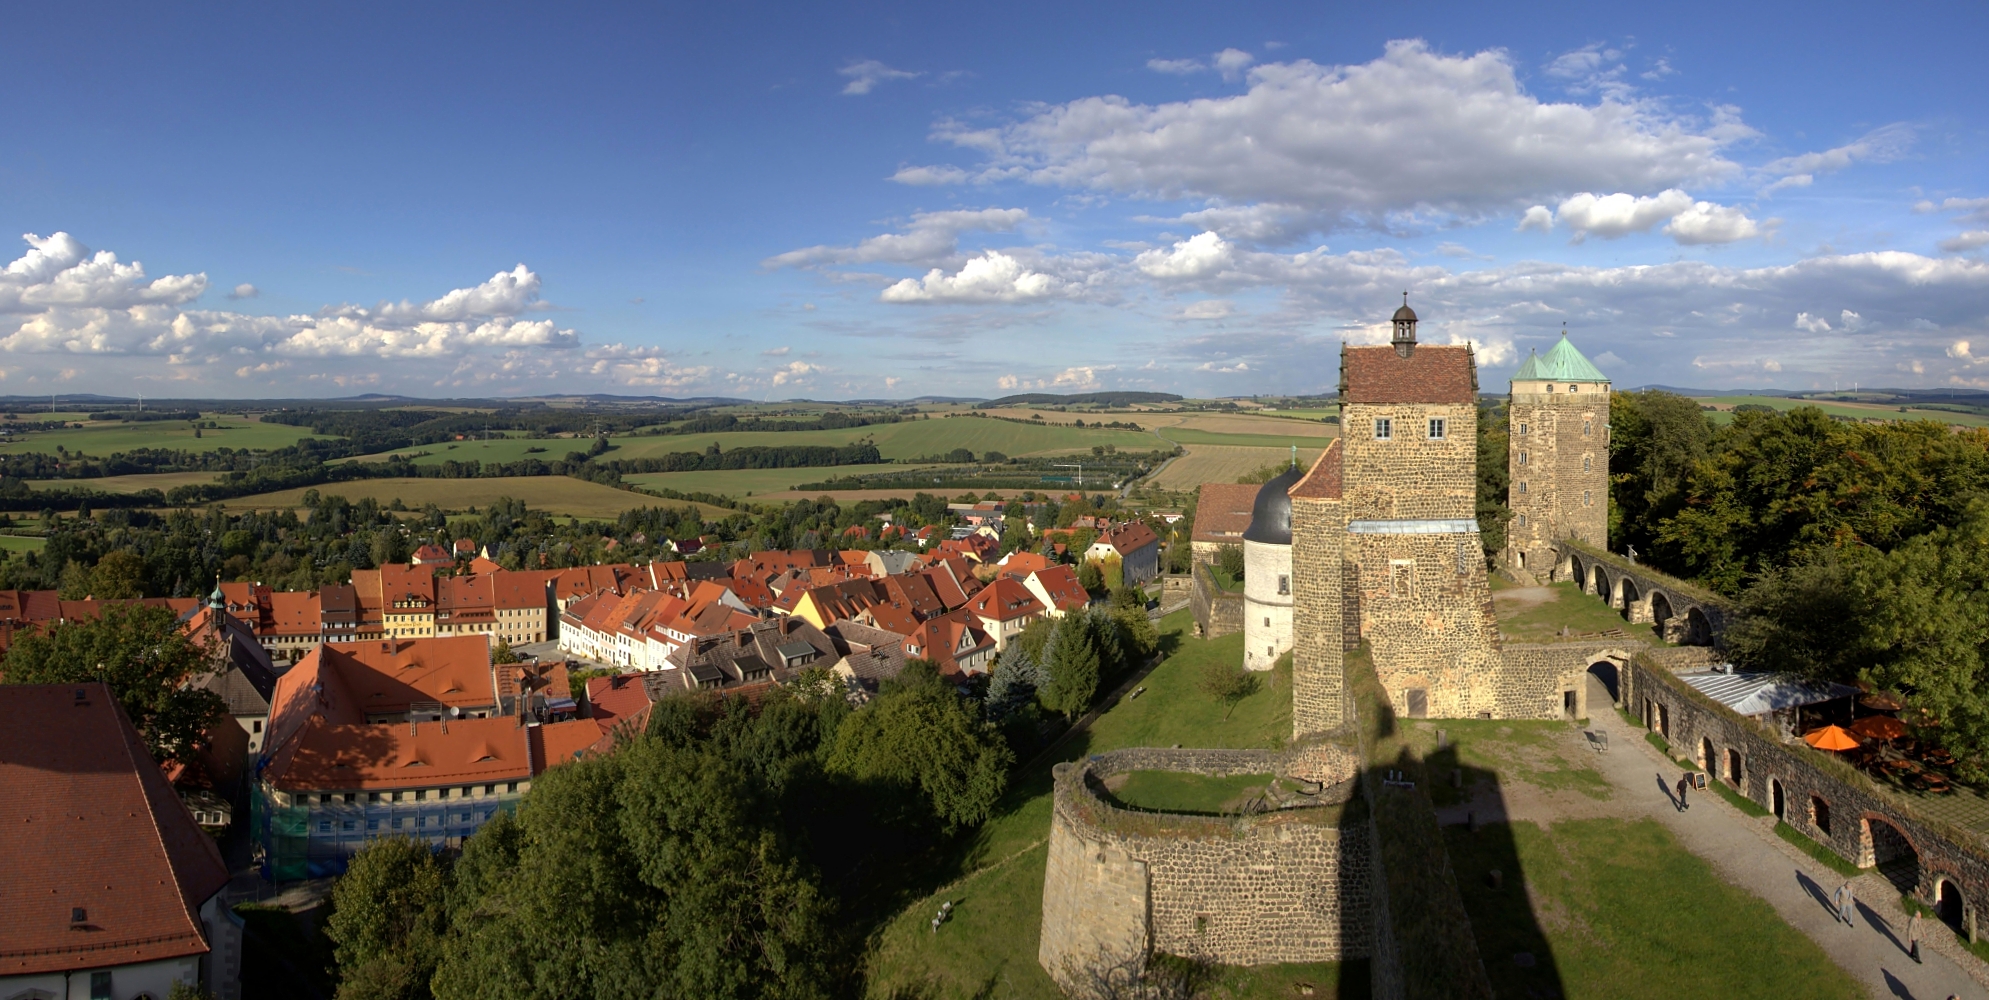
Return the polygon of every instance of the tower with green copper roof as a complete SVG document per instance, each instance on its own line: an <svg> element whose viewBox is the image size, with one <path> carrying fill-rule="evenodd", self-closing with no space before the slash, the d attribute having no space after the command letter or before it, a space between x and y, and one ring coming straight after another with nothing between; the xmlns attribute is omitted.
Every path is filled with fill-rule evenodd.
<svg viewBox="0 0 1989 1000"><path fill-rule="evenodd" d="M1610 379L1571 343L1564 328L1559 340L1544 353L1532 352L1512 376L1509 415L1509 504L1515 516L1509 524L1505 558L1509 568L1544 578L1554 565L1551 542L1568 536L1601 546L1607 544L1608 496L1608 430Z"/></svg>

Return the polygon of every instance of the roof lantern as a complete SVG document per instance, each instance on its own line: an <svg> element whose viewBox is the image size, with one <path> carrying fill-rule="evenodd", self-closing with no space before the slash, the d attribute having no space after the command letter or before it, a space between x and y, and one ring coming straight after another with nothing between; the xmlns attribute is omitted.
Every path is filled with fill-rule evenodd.
<svg viewBox="0 0 1989 1000"><path fill-rule="evenodd" d="M1417 314L1407 305L1407 291L1403 295L1403 304L1392 316L1393 330L1392 344L1399 356L1408 357L1412 354L1416 341L1415 331L1418 320Z"/></svg>

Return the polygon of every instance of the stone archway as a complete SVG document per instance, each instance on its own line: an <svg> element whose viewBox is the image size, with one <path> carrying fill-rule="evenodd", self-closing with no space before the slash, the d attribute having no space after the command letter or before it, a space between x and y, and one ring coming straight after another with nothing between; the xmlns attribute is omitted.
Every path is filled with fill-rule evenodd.
<svg viewBox="0 0 1989 1000"><path fill-rule="evenodd" d="M1920 878L1920 864L1918 850L1904 832L1890 820L1878 814L1868 814L1864 819L1865 832L1875 868L1901 893L1913 893L1918 889Z"/></svg>
<svg viewBox="0 0 1989 1000"><path fill-rule="evenodd" d="M1613 595L1610 578L1602 566L1598 565L1591 568L1592 577L1590 593L1600 598L1607 604L1613 605Z"/></svg>
<svg viewBox="0 0 1989 1000"><path fill-rule="evenodd" d="M1663 639L1668 638L1669 624L1674 615L1670 599L1663 591L1653 589L1649 596L1653 630L1658 638Z"/></svg>
<svg viewBox="0 0 1989 1000"><path fill-rule="evenodd" d="M1718 778L1718 759L1717 752L1710 738L1701 738L1698 756L1698 761L1702 770L1706 771L1710 781Z"/></svg>
<svg viewBox="0 0 1989 1000"><path fill-rule="evenodd" d="M1589 568L1579 556L1571 557L1571 578L1575 583L1579 592L1590 593L1590 579L1588 575Z"/></svg>
<svg viewBox="0 0 1989 1000"><path fill-rule="evenodd" d="M1779 820L1785 820L1786 798L1785 790L1779 779L1770 779L1771 812Z"/></svg>
<svg viewBox="0 0 1989 1000"><path fill-rule="evenodd" d="M1690 606L1684 616L1685 623L1682 635L1672 641L1680 645L1697 646L1707 646L1712 644L1712 632L1711 627L1702 609L1697 606Z"/></svg>
<svg viewBox="0 0 1989 1000"><path fill-rule="evenodd" d="M1619 577L1620 593L1612 604L1620 610L1626 620L1634 621L1638 617L1637 606L1642 597L1635 578L1626 574Z"/></svg>
<svg viewBox="0 0 1989 1000"><path fill-rule="evenodd" d="M1617 664L1606 659L1590 663L1586 673L1594 678L1606 692L1612 705L1622 705L1622 699L1620 670Z"/></svg>
<svg viewBox="0 0 1989 1000"><path fill-rule="evenodd" d="M1966 934L1966 921L1967 905L1965 897L1953 880L1944 877L1937 880L1935 891L1935 909L1940 920L1959 933Z"/></svg>

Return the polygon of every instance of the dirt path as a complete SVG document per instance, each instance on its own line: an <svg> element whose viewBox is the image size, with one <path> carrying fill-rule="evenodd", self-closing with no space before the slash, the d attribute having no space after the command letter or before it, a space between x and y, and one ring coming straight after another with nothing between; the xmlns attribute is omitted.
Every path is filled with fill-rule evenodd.
<svg viewBox="0 0 1989 1000"><path fill-rule="evenodd" d="M1856 927L1847 927L1836 919L1829 898L1845 880L1774 835L1772 818L1749 818L1709 791L1690 795L1690 810L1677 810L1670 790L1681 771L1612 710L1593 712L1592 730L1607 733L1612 749L1605 753L1584 751L1616 791L1607 805L1621 814L1654 818L1671 830L1689 850L1711 863L1724 879L1767 900L1789 924L1812 938L1876 997L1943 1000L1951 995L1989 1000L1989 990L1974 977L1989 978L1989 968L1961 952L1947 928L1935 924L1926 928L1921 946L1925 964L1916 965L1903 949L1905 914L1891 885L1875 873L1864 875L1852 882L1859 902ZM1552 802L1514 798L1515 817L1551 822ZM1609 705L1608 694L1597 692L1590 704ZM1517 815L1522 809L1543 815ZM1585 744L1579 732L1570 739Z"/></svg>

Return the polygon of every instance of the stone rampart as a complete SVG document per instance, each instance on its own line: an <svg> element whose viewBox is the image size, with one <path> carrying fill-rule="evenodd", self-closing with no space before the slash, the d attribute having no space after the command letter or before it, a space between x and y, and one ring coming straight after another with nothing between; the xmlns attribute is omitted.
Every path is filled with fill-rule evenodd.
<svg viewBox="0 0 1989 1000"><path fill-rule="evenodd" d="M1193 583L1190 597L1191 609L1202 637L1211 639L1241 631L1243 627L1244 598L1242 593L1222 590L1215 582L1210 569L1206 564L1196 564L1193 571Z"/></svg>
<svg viewBox="0 0 1989 1000"><path fill-rule="evenodd" d="M1722 636L1735 611L1725 599L1695 584L1680 580L1578 540L1563 538L1552 543L1556 561L1549 578L1554 581L1573 580L1582 591L1601 598L1633 623L1653 625L1666 641L1685 646L1723 646Z"/></svg>
<svg viewBox="0 0 1989 1000"><path fill-rule="evenodd" d="M1358 756L1352 749L1328 745L1290 751L1129 749L1058 766L1038 962L1073 996L1099 996L1138 973L1151 953L1162 952L1231 965L1332 961L1367 956L1371 945L1371 850L1365 821L1342 826L1355 785ZM1110 804L1098 793L1106 777L1134 770L1165 770L1217 776L1274 772L1309 781L1338 778L1319 798L1331 803L1238 816L1196 816L1127 810Z"/></svg>
<svg viewBox="0 0 1989 1000"><path fill-rule="evenodd" d="M1707 771L1709 781L1718 781L1767 809L1796 830L1860 867L1878 867L1898 876L1921 901L1937 908L1945 895L1954 900L1946 919L1972 934L1978 905L1989 898L1989 847L1979 835L1917 815L1908 801L1879 787L1871 778L1826 752L1811 749L1799 740L1784 742L1777 733L1718 704L1677 679L1671 671L1648 655L1635 658L1623 676L1625 706L1671 745L1672 756L1689 760ZM1911 870L1898 863L1913 861Z"/></svg>

